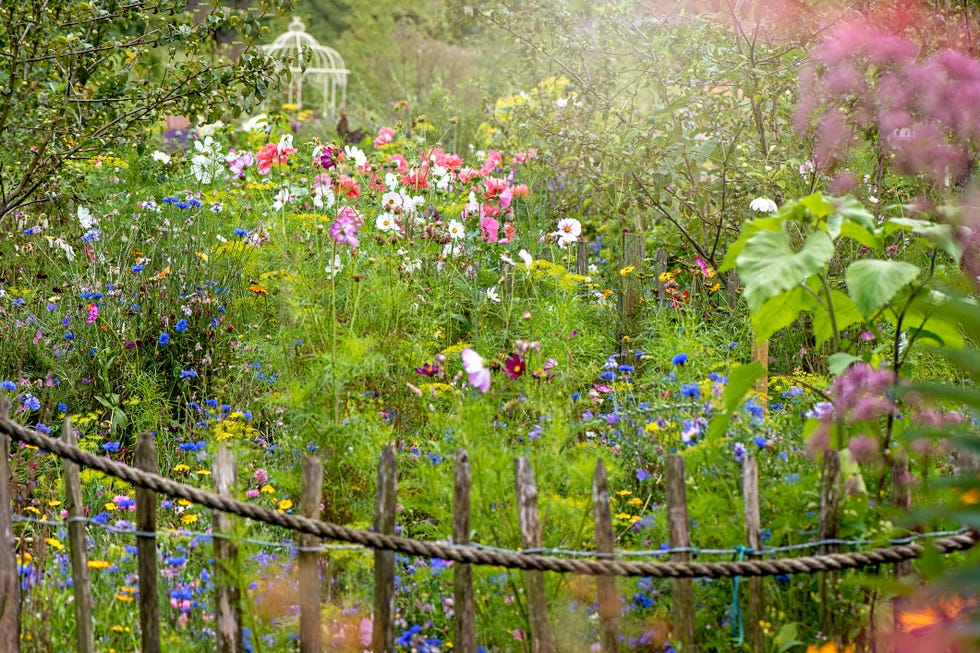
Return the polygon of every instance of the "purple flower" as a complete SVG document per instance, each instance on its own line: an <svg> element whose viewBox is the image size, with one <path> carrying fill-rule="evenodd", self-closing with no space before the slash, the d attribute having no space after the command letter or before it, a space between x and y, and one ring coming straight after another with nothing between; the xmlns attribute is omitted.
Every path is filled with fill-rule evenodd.
<svg viewBox="0 0 980 653"><path fill-rule="evenodd" d="M638 481L642 482L650 478L651 474L645 470L641 468L637 468L635 473Z"/></svg>
<svg viewBox="0 0 980 653"><path fill-rule="evenodd" d="M734 444L734 457L737 463L741 463L743 460L747 452L745 447L742 443L738 442Z"/></svg>

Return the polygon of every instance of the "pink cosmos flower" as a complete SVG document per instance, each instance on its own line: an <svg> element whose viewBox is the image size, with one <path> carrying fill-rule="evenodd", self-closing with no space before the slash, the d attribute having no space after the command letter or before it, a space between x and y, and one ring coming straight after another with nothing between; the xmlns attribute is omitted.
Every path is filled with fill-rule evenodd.
<svg viewBox="0 0 980 653"><path fill-rule="evenodd" d="M225 160L229 164L229 168L234 178L239 178L243 177L245 168L249 167L255 164L255 158L251 152L245 152L239 155L233 152Z"/></svg>
<svg viewBox="0 0 980 653"><path fill-rule="evenodd" d="M378 137L373 142L374 147L379 148L393 140L395 133L394 129L389 127L382 127L379 132Z"/></svg>
<svg viewBox="0 0 980 653"><path fill-rule="evenodd" d="M498 234L500 226L499 222L492 217L488 216L484 216L481 220L481 232L485 241L489 243L496 243L498 240Z"/></svg>
<svg viewBox="0 0 980 653"><path fill-rule="evenodd" d="M485 367L483 358L477 352L471 348L464 348L461 352L461 356L464 370L468 375L468 380L470 385L484 393L488 391L490 387L490 370Z"/></svg>
<svg viewBox="0 0 980 653"><path fill-rule="evenodd" d="M490 150L487 154L486 158L482 167L481 168L482 175L488 175L502 164L502 156L498 151Z"/></svg>
<svg viewBox="0 0 980 653"><path fill-rule="evenodd" d="M360 225L357 220L352 217L350 212L343 210L351 207L345 207L339 213L338 217L332 224L330 230L331 237L339 244L346 244L354 248L359 247L359 240L357 236L357 231Z"/></svg>
<svg viewBox="0 0 980 653"><path fill-rule="evenodd" d="M91 324L97 321L99 313L98 305L94 303L90 303L88 306L88 315L86 319L86 324Z"/></svg>
<svg viewBox="0 0 980 653"><path fill-rule="evenodd" d="M401 173L405 173L409 170L409 166L407 161L403 155L395 153L397 154L390 154L388 157L388 163L395 163L397 172Z"/></svg>

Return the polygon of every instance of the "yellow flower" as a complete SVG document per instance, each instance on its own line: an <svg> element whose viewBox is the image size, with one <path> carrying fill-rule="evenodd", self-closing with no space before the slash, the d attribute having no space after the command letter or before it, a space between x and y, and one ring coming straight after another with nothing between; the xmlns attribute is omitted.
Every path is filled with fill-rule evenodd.
<svg viewBox="0 0 980 653"><path fill-rule="evenodd" d="M634 271L635 270L635 266L630 265L623 268L619 270L619 275L624 277L628 275Z"/></svg>
<svg viewBox="0 0 980 653"><path fill-rule="evenodd" d="M278 506L278 511L284 511L289 509L293 507L293 502L288 499L284 499L279 501Z"/></svg>
<svg viewBox="0 0 980 653"><path fill-rule="evenodd" d="M36 508L32 506L28 506L23 509L27 512L31 512L37 515L41 514L39 510Z"/></svg>
<svg viewBox="0 0 980 653"><path fill-rule="evenodd" d="M626 520L630 520L633 516L627 513L618 513L616 516L617 519Z"/></svg>
<svg viewBox="0 0 980 653"><path fill-rule="evenodd" d="M207 476L205 475L211 475L212 472L210 470L200 469L195 471L195 474Z"/></svg>
<svg viewBox="0 0 980 653"><path fill-rule="evenodd" d="M284 111L294 111L298 109L298 105L295 103L286 103L282 105L281 109Z"/></svg>
<svg viewBox="0 0 980 653"><path fill-rule="evenodd" d="M104 504L105 509L108 511L113 511L117 510L117 508L116 504L112 502L109 502Z"/></svg>
<svg viewBox="0 0 980 653"><path fill-rule="evenodd" d="M260 490L261 493L274 494L275 490L273 486L266 484Z"/></svg>
<svg viewBox="0 0 980 653"><path fill-rule="evenodd" d="M181 506L189 506L193 503L185 499L177 499L177 504Z"/></svg>
<svg viewBox="0 0 980 653"><path fill-rule="evenodd" d="M962 494L960 498L961 502L966 505L972 505L980 503L980 488L973 488L968 491Z"/></svg>
<svg viewBox="0 0 980 653"><path fill-rule="evenodd" d="M621 490L616 493L616 494L620 496L627 496L631 494L631 491L627 490Z"/></svg>
<svg viewBox="0 0 980 653"><path fill-rule="evenodd" d="M190 467L185 464L181 463L174 466L172 471L176 473L180 473L190 471Z"/></svg>
<svg viewBox="0 0 980 653"><path fill-rule="evenodd" d="M58 539L52 538L45 538L45 542L50 546L55 549L60 550L64 549L64 547Z"/></svg>
<svg viewBox="0 0 980 653"><path fill-rule="evenodd" d="M248 289L249 291L254 293L258 295L262 295L264 296L269 294L269 291L265 288L257 284L251 284Z"/></svg>
<svg viewBox="0 0 980 653"><path fill-rule="evenodd" d="M111 566L110 562L103 560L89 560L87 563L88 568L97 570L101 569L105 569Z"/></svg>
<svg viewBox="0 0 980 653"><path fill-rule="evenodd" d="M639 506L643 504L642 500L637 497L632 497L628 502L629 505L634 506Z"/></svg>
<svg viewBox="0 0 980 653"><path fill-rule="evenodd" d="M666 283L674 280L674 274L669 272L663 272L659 275L658 280L662 283Z"/></svg>
<svg viewBox="0 0 980 653"><path fill-rule="evenodd" d="M199 520L198 515L194 514L187 514L181 517L181 524L187 525L195 523Z"/></svg>
<svg viewBox="0 0 980 653"><path fill-rule="evenodd" d="M854 645L850 645L844 648L839 648L837 642L828 642L818 647L815 645L809 645L807 648L807 653L854 653L855 649Z"/></svg>

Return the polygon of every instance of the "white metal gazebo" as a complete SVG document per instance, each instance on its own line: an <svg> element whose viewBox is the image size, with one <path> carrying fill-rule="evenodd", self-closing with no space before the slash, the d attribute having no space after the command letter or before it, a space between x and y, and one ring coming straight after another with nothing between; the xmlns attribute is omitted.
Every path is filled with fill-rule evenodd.
<svg viewBox="0 0 980 653"><path fill-rule="evenodd" d="M336 117L338 108L342 108L345 102L347 79L350 71L345 67L342 58L338 52L317 42L313 37L306 33L304 24L299 18L294 17L285 32L268 45L262 46L269 56L288 58L292 81L288 86L286 101L302 110L304 102L304 83L309 82L311 86L321 91L320 104L321 114L326 120Z"/></svg>

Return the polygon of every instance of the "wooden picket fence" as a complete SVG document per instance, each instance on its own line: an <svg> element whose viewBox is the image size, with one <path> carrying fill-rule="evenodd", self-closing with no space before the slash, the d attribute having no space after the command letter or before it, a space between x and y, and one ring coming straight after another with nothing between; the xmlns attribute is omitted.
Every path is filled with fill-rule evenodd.
<svg viewBox="0 0 980 653"><path fill-rule="evenodd" d="M237 653L243 650L241 600L238 586L239 554L233 533L237 516L216 511L213 526L216 652ZM136 520L138 557L140 628L143 653L160 652L156 520L158 509L156 492L138 487L136 493ZM82 653L95 651L92 610L79 466L65 458L64 468L69 549L74 583L77 650ZM0 463L0 499L0 506L11 506L0 513L0 575L0 650L15 652L19 643L19 586L13 528L9 460L4 454ZM310 653L322 651L320 581L317 566L319 538L303 532L298 539L298 558L301 652ZM670 560L684 562L691 559L683 457L672 454L665 459L666 508L669 532ZM374 550L374 603L372 652L394 652L394 553L389 550ZM515 490L522 549L540 549L542 542L542 524L537 503L538 489L529 459L515 460ZM471 564L454 564L455 650L476 653L476 635ZM525 570L525 582L531 650L535 653L549 653L553 648L543 571ZM397 478L395 447L385 448L379 462L373 531L384 534L395 533ZM599 458L593 477L593 514L595 529L595 558L614 561L614 535L605 466ZM672 639L686 651L696 650L695 605L692 578L672 578ZM617 623L620 607L613 575L599 575L596 582L601 652L619 651ZM470 527L470 466L467 452L461 448L456 454L452 532L454 544L468 544ZM825 455L820 505L820 540L837 538L840 465L835 451ZM752 556L760 552L760 520L757 464L751 455L743 461L743 491L746 540ZM318 457L306 456L302 468L302 492L299 508L302 515L318 521L324 471ZM748 645L751 651L764 651L764 640L760 625L764 612L761 576L748 578L747 609ZM230 497L236 489L235 460L226 444L221 442L211 470L216 495ZM157 474L155 441L151 434L140 435L135 452L135 466L142 471ZM827 635L834 633L832 602L826 599L821 619ZM0 406L0 451L9 452L6 416ZM829 597L836 572L821 572L820 594ZM76 434L67 419L60 440L74 448ZM900 566L898 574L909 570Z"/></svg>

